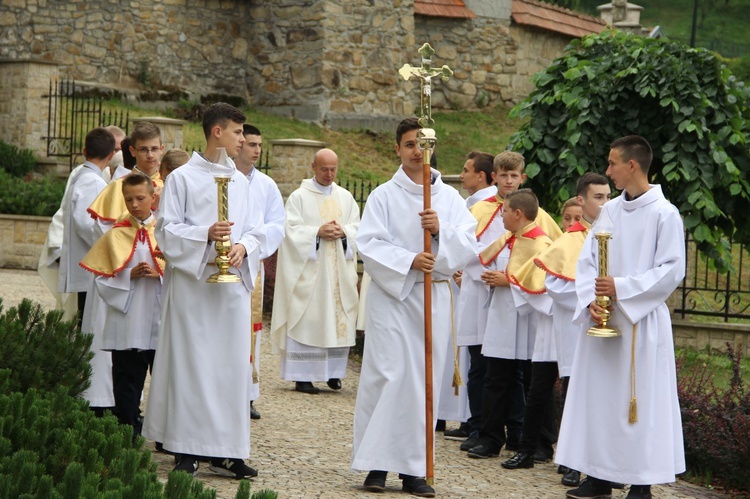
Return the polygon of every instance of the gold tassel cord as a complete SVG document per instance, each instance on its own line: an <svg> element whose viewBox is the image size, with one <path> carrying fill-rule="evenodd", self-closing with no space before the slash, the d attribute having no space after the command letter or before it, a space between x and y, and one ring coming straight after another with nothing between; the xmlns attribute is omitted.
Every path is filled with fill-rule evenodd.
<svg viewBox="0 0 750 499"><path fill-rule="evenodd" d="M455 325L454 296L452 286L449 281L451 315L452 335L453 352L454 362L454 371L452 383L452 387L454 388L454 395L459 396L459 388L463 383L460 371L459 360L459 356L457 344L457 334Z"/></svg>
<svg viewBox="0 0 750 499"><path fill-rule="evenodd" d="M450 280L435 280L432 284L442 283L446 283L449 287L451 314L452 336L454 365L454 372L451 386L454 388L454 395L458 397L459 391L459 387L464 385L460 371L458 351L456 335L454 307L454 296L452 286Z"/></svg>
<svg viewBox="0 0 750 499"><path fill-rule="evenodd" d="M636 386L636 360L635 356L636 342L636 326L634 323L632 332L631 353L631 395L628 419L629 424L634 424L637 420L637 409Z"/></svg>

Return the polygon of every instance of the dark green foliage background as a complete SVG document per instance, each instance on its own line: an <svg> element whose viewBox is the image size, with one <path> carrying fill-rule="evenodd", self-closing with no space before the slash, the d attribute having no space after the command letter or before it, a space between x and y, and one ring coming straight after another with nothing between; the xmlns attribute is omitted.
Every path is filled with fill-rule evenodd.
<svg viewBox="0 0 750 499"><path fill-rule="evenodd" d="M0 141L0 169L5 171L12 176L18 177L22 177L32 172L36 165L36 161L31 150L27 149L19 149L17 146Z"/></svg>
<svg viewBox="0 0 750 499"><path fill-rule="evenodd" d="M511 112L511 116L529 119L511 139L510 147L525 155L529 180L526 186L534 190L548 210L554 211L574 193L576 179L588 170L605 173L610 141L625 135L636 134L647 137L654 151L654 160L650 171L653 183L661 184L666 197L677 206L684 218L686 228L697 242L699 248L721 271L730 268L728 237L750 247L750 173L748 89L732 75L714 54L702 49L691 49L683 44L633 36L619 32L605 32L573 41L564 54L533 79L537 89Z"/></svg>

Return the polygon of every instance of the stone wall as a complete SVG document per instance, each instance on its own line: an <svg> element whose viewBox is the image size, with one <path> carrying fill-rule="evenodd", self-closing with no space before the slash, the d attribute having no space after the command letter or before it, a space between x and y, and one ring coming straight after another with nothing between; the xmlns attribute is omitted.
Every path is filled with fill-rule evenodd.
<svg viewBox="0 0 750 499"><path fill-rule="evenodd" d="M194 95L223 94L239 96L257 108L341 128L392 129L401 117L413 113L418 101L416 81L404 82L396 72L404 63L419 64L418 48L427 41L437 50L435 65L448 64L457 74L444 87L438 82L433 102L436 107L463 109L519 101L531 90L530 77L559 54L569 39L551 33L510 26L510 1L472 0L481 15L473 19L447 19L413 15L413 0L187 0L69 0L2 0L0 19L0 58L19 59L32 57L58 64L61 77L124 87L185 89Z"/></svg>
<svg viewBox="0 0 750 499"><path fill-rule="evenodd" d="M405 113L404 101L410 85L398 83L397 69L415 54L413 3L409 1L291 0L280 6L273 0L256 3L252 11L255 27L251 44L255 59L250 65L250 93L254 104L262 109L307 120L317 121L336 127L389 127ZM370 122L372 117L385 117L387 125Z"/></svg>
<svg viewBox="0 0 750 499"><path fill-rule="evenodd" d="M523 26L512 25L509 32L516 43L518 50L513 56L516 66L516 73L512 75L508 81L503 81L501 86L503 95L510 97L510 101L517 102L524 98L534 89L531 79L535 74L549 66L554 59L561 56L564 49L570 43L571 38L558 33L539 30Z"/></svg>
<svg viewBox="0 0 750 499"><path fill-rule="evenodd" d="M36 269L52 217L44 217L17 215L0 215L0 267L11 268Z"/></svg>
<svg viewBox="0 0 750 499"><path fill-rule="evenodd" d="M50 80L57 77L58 69L54 64L32 60L0 60L0 140L24 148L30 149L39 157L46 157L46 140L41 137L47 136L47 122L49 115L48 100L42 96L49 94Z"/></svg>
<svg viewBox="0 0 750 499"><path fill-rule="evenodd" d="M509 85L517 71L516 62L517 43L510 35L509 26L510 22L487 18L480 18L461 20L425 17L419 16L416 22L416 39L422 43L427 41L437 51L432 61L435 66L446 64L454 71L454 76L446 82L441 81L434 85L432 100L433 107L442 108L463 109L497 104L503 102L511 102L515 96L504 91Z"/></svg>
<svg viewBox="0 0 750 499"><path fill-rule="evenodd" d="M241 96L245 94L246 69L250 56L247 30L253 26L248 2L225 0L123 0L107 1L85 0L3 0L0 15L0 57L15 59L31 57L58 63L62 77L128 86L146 82L153 86L174 86L200 93L220 92Z"/></svg>
<svg viewBox="0 0 750 499"><path fill-rule="evenodd" d="M726 343L730 343L735 351L744 358L750 357L750 324L701 323L684 320L674 320L673 325L673 333L675 345L679 347L690 348L696 350L703 350L707 348L714 353L723 353L727 352Z"/></svg>

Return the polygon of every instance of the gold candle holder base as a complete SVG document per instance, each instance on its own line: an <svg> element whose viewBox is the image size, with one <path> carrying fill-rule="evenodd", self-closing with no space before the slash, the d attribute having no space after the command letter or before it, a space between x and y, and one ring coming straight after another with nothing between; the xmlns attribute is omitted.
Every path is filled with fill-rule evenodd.
<svg viewBox="0 0 750 499"><path fill-rule="evenodd" d="M600 327L592 327L587 330L587 336L606 338L615 337L621 336L621 333L616 328Z"/></svg>
<svg viewBox="0 0 750 499"><path fill-rule="evenodd" d="M209 276L206 281L208 283L236 283L241 282L241 278L235 274L229 273L223 274L218 272Z"/></svg>

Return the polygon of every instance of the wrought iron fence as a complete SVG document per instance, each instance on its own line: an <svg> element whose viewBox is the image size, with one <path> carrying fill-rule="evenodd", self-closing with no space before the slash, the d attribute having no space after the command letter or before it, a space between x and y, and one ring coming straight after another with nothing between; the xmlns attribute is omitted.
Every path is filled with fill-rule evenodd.
<svg viewBox="0 0 750 499"><path fill-rule="evenodd" d="M739 319L746 320L750 319L750 274L744 266L750 257L747 250L743 249L741 245L730 241L732 253L733 272L723 274L712 268L704 258L700 256L695 243L690 236L686 234L686 276L677 291L680 295L680 303L673 311L683 318L690 316L701 316L712 317L729 323L730 319Z"/></svg>
<svg viewBox="0 0 750 499"><path fill-rule="evenodd" d="M49 117L45 139L47 144L47 157L67 158L70 168L82 161L82 152L85 136L91 129L102 126L115 125L121 128L127 135L129 124L129 112L125 110L103 112L103 97L90 95L74 80L63 79L50 81L49 93L41 97L48 99Z"/></svg>
<svg viewBox="0 0 750 499"><path fill-rule="evenodd" d="M374 180L352 179L346 179L339 179L338 185L349 191L352 194L360 209L360 214L363 213L366 201L371 191L375 189L381 183Z"/></svg>

